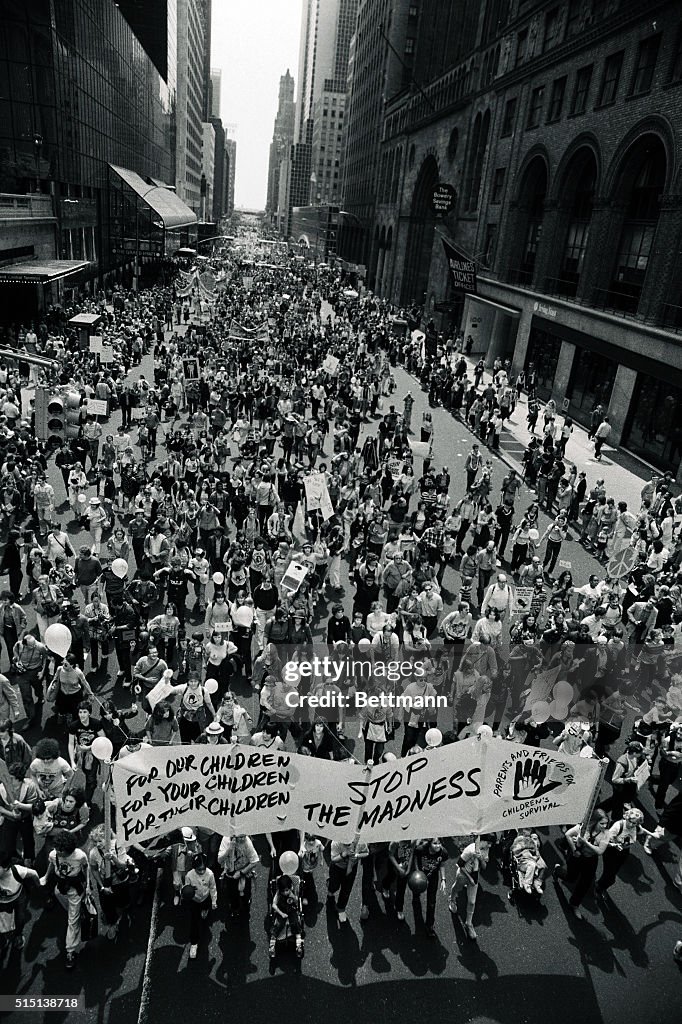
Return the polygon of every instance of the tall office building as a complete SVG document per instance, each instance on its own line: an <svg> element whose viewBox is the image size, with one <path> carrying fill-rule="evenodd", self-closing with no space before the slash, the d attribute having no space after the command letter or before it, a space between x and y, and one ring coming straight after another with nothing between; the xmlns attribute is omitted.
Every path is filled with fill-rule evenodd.
<svg viewBox="0 0 682 1024"><path fill-rule="evenodd" d="M294 80L288 68L285 74L280 77L278 105L270 150L266 202L266 212L274 224L279 224L280 171L283 162L289 158L293 142L295 113L294 98Z"/></svg>
<svg viewBox="0 0 682 1024"><path fill-rule="evenodd" d="M289 206L338 203L340 198L342 143L350 45L356 23L358 0L303 0L299 53L298 84Z"/></svg>
<svg viewBox="0 0 682 1024"><path fill-rule="evenodd" d="M203 122L202 127L202 154L201 201L200 221L205 222L211 222L213 214L214 177L215 169L216 134L214 126L211 122Z"/></svg>
<svg viewBox="0 0 682 1024"><path fill-rule="evenodd" d="M222 73L221 69L210 69L209 118L221 118L221 99Z"/></svg>
<svg viewBox="0 0 682 1024"><path fill-rule="evenodd" d="M414 43L420 7L411 0L359 0L356 30L352 41L349 61L348 88L344 118L341 203L345 212L340 217L338 252L347 261L368 265L371 254L371 228L375 213L380 162L380 146L383 123L384 104L389 97L410 87L414 55Z"/></svg>
<svg viewBox="0 0 682 1024"><path fill-rule="evenodd" d="M225 132L225 156L226 168L225 172L226 182L226 197L224 215L229 217L234 211L234 202L235 180L237 145L237 126L233 124L227 124L224 126Z"/></svg>
<svg viewBox="0 0 682 1024"><path fill-rule="evenodd" d="M0 216L0 315L55 299L51 281L68 280L66 263L44 268L37 261L54 258L82 267L77 283L129 279L134 265L154 260L186 243L196 219L172 191L175 178L176 0L160 0L143 6L130 0L94 4L86 0L32 0L31 4L4 6L0 31L7 44L0 47L0 81L7 86L0 91L0 192L13 194L11 217ZM29 217L13 211L29 210Z"/></svg>
<svg viewBox="0 0 682 1024"><path fill-rule="evenodd" d="M177 29L176 180L177 193L184 202L199 215L201 207L201 191L203 124L208 118L208 96L210 77L210 69L206 49L206 39L208 34L210 46L210 0L178 0Z"/></svg>

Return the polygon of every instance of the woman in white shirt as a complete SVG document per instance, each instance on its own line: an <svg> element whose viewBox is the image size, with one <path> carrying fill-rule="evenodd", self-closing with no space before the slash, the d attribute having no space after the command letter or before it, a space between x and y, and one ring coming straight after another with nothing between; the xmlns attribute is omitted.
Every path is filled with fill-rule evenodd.
<svg viewBox="0 0 682 1024"><path fill-rule="evenodd" d="M472 639L473 642L480 642L482 635L488 638L492 647L498 647L501 641L502 623L499 610L495 608L488 608L484 616L477 620L473 630Z"/></svg>
<svg viewBox="0 0 682 1024"><path fill-rule="evenodd" d="M190 923L190 940L189 959L196 958L204 924L209 914L209 909L215 911L217 907L217 888L214 874L207 866L203 852L193 856L192 866L185 876L185 882L183 888L189 895Z"/></svg>
<svg viewBox="0 0 682 1024"><path fill-rule="evenodd" d="M366 620L367 629L373 636L381 631L391 618L389 614L384 610L379 602L373 602L369 613Z"/></svg>

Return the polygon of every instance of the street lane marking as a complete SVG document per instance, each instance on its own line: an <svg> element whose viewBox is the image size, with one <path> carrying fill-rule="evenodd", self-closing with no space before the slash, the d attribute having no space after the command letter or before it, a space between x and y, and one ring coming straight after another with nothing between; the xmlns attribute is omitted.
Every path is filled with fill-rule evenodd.
<svg viewBox="0 0 682 1024"><path fill-rule="evenodd" d="M150 920L150 928L143 974L138 1017L138 1024L147 1024L151 991L150 967L157 936L161 882L163 874L163 870L160 866L157 871L152 909Z"/></svg>

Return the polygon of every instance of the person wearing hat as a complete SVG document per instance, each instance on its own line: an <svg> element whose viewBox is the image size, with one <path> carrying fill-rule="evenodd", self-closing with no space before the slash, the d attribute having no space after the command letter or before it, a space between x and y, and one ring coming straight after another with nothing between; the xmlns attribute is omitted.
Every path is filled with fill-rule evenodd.
<svg viewBox="0 0 682 1024"><path fill-rule="evenodd" d="M75 517L81 520L84 518L86 505L87 504L85 492L88 485L87 477L83 468L78 461L72 464L68 477L68 497L69 503Z"/></svg>
<svg viewBox="0 0 682 1024"><path fill-rule="evenodd" d="M224 734L225 730L219 721L212 721L207 725L197 742L201 744L218 745L227 745L228 741Z"/></svg>
<svg viewBox="0 0 682 1024"><path fill-rule="evenodd" d="M218 863L222 869L221 878L225 887L229 913L233 920L242 917L248 917L251 900L252 884L260 858L249 836L242 834L231 836L223 836L218 852Z"/></svg>
<svg viewBox="0 0 682 1024"><path fill-rule="evenodd" d="M92 550L94 555L99 555L101 543L102 532L107 522L107 516L99 497L90 497L86 511L86 515L92 540Z"/></svg>
<svg viewBox="0 0 682 1024"><path fill-rule="evenodd" d="M187 874L190 869L194 856L203 853L194 829L188 826L183 826L179 832L178 837L171 847L171 857L170 864L174 894L173 902L175 907L180 904L181 892Z"/></svg>

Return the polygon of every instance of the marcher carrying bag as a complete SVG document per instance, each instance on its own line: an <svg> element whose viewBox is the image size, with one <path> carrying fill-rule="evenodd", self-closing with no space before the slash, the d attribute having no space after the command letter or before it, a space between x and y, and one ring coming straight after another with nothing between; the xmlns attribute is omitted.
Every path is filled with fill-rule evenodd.
<svg viewBox="0 0 682 1024"><path fill-rule="evenodd" d="M98 911L89 893L83 900L81 906L81 937L82 941L88 941L98 937Z"/></svg>

